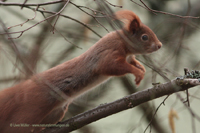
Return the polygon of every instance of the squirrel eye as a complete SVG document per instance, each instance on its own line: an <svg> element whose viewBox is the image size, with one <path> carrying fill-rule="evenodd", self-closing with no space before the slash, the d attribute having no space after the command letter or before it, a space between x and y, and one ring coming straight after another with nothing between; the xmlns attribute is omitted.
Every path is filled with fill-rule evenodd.
<svg viewBox="0 0 200 133"><path fill-rule="evenodd" d="M146 35L142 35L142 37L141 37L143 41L147 41L148 40L148 36Z"/></svg>

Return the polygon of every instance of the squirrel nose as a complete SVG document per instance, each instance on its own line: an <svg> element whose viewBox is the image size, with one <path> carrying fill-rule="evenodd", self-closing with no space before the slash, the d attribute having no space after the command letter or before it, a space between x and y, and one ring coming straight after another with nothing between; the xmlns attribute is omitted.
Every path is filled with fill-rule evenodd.
<svg viewBox="0 0 200 133"><path fill-rule="evenodd" d="M158 44L157 49L160 49L162 47L159 45Z"/></svg>
<svg viewBox="0 0 200 133"><path fill-rule="evenodd" d="M157 49L160 49L162 45L162 43L160 41L157 46Z"/></svg>

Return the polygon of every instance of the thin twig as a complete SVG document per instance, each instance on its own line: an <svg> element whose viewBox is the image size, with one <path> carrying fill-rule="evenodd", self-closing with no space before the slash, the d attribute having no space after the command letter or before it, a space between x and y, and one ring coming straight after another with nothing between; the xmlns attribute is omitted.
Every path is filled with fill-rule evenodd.
<svg viewBox="0 0 200 133"><path fill-rule="evenodd" d="M156 15L157 15L154 11L147 6L142 0L139 1L147 8L145 9L147 9Z"/></svg>
<svg viewBox="0 0 200 133"><path fill-rule="evenodd" d="M193 117L195 117L200 123L200 116L198 116L189 106L188 108L188 104L187 106L184 102L182 102L183 104L188 110ZM176 95L181 101L185 101L184 100L180 94L178 93L176 93Z"/></svg>
<svg viewBox="0 0 200 133"><path fill-rule="evenodd" d="M36 16L36 11L34 9L34 13L35 13L33 18L28 19L24 22L23 23L12 26L8 27L8 29L10 29L14 27L21 26L22 26L26 23L31 20L34 20Z"/></svg>
<svg viewBox="0 0 200 133"><path fill-rule="evenodd" d="M186 92L187 98L186 102L188 103L188 107L190 107L190 106L189 93L187 89Z"/></svg>
<svg viewBox="0 0 200 133"><path fill-rule="evenodd" d="M62 12L65 8L69 2L69 0L68 0L61 10L53 15L48 17L47 18L43 20L38 22L32 26L22 31L15 32L5 33L8 34L12 34L19 33L21 34L17 37L12 39L15 39L21 37L24 32L29 30L36 26L37 25L55 16L59 14L61 13L59 12ZM4 33L0 33L0 35L6 34Z"/></svg>
<svg viewBox="0 0 200 133"><path fill-rule="evenodd" d="M53 15L48 17L44 20L41 21L26 29L22 31L12 32L10 32L6 33L7 34L14 34L19 33L21 34L17 37L15 38L18 38L26 31L30 29L43 22L46 21L46 20L51 18L52 17L56 16L57 13L56 12L46 11L38 9L37 11L51 14L55 14ZM85 24L76 19L73 18L62 14L60 14L60 16L70 19L82 25L87 28L99 37L102 38L102 36L100 35L95 31L89 27L88 28L87 24ZM27 7L25 8L33 9L35 8ZM0 35L4 35L5 33L4 33L0 33Z"/></svg>
<svg viewBox="0 0 200 133"><path fill-rule="evenodd" d="M25 3L24 5L24 3L20 3L8 2L4 2L0 1L0 5L7 6L21 6L25 7L30 6L41 6L54 4L59 3L66 2L66 0L56 0L51 2L37 3L38 4L32 3L34 4L29 4Z"/></svg>
<svg viewBox="0 0 200 133"><path fill-rule="evenodd" d="M54 33L55 26L61 13L65 8L68 4L69 2L69 0L68 0L63 7L57 14L57 18L56 19L52 30Z"/></svg>
<svg viewBox="0 0 200 133"><path fill-rule="evenodd" d="M188 18L195 19L199 19L200 17L188 16L177 15L175 14L169 13L167 12L154 10L150 8L141 0L140 0L141 2L141 4L142 2L144 6L140 5L140 6L150 11L155 14L157 13L166 14L164 15L169 15L181 18L186 18L184 19ZM138 3L132 0L131 0L132 2L138 5L139 5Z"/></svg>
<svg viewBox="0 0 200 133"><path fill-rule="evenodd" d="M145 133L148 128L151 124L153 120L153 119L155 116L158 110L161 106L162 104L165 105L165 103L164 103L170 95L168 95L160 104L156 109L154 115L153 115L151 120L148 125L144 131L144 133ZM151 128L150 127L150 129L151 129Z"/></svg>
<svg viewBox="0 0 200 133"><path fill-rule="evenodd" d="M195 133L196 133L196 129L194 116L191 116L192 121L191 119L192 123L191 121L192 127L192 132Z"/></svg>
<svg viewBox="0 0 200 133"><path fill-rule="evenodd" d="M122 8L124 6L121 6L115 5L111 3L106 0L104 0L105 2L114 7L117 7Z"/></svg>
<svg viewBox="0 0 200 133"><path fill-rule="evenodd" d="M93 15L88 13L88 12L85 11L81 8L79 8L81 7L71 2L70 3L85 13L90 16L102 27L109 33L108 29L102 24L97 20L96 16Z"/></svg>
<svg viewBox="0 0 200 133"><path fill-rule="evenodd" d="M103 14L101 15L105 15L106 14L102 12L97 10L92 9L88 7L82 6L78 5L80 6L76 5L80 8L84 8L87 9L91 11L96 15L98 13ZM101 17L105 17L103 16L96 16L94 17L100 18ZM70 1L71 4L74 3Z"/></svg>
<svg viewBox="0 0 200 133"><path fill-rule="evenodd" d="M102 38L102 36L100 35L95 31L89 27L88 28L87 24L85 24L78 20L68 16L61 14L60 15L60 16L70 19L82 25L87 28L99 37ZM55 14L56 12L47 11L39 10L37 11L51 14ZM27 7L31 9L33 8Z"/></svg>
<svg viewBox="0 0 200 133"><path fill-rule="evenodd" d="M22 6L21 5L21 9L23 9L23 7L26 3L28 0L25 0Z"/></svg>
<svg viewBox="0 0 200 133"><path fill-rule="evenodd" d="M58 15L55 21L53 26L52 27L52 31L54 35L54 33L56 24L58 20L59 16L60 15ZM48 20L47 19L47 21L48 21Z"/></svg>
<svg viewBox="0 0 200 133"><path fill-rule="evenodd" d="M80 49L82 49L82 48L69 41L62 33L55 28L55 25L53 26L51 24L48 20L47 21L51 27L53 27L53 29L57 32L68 42L76 47ZM42 12L42 14L44 17L45 18L46 18L44 14Z"/></svg>

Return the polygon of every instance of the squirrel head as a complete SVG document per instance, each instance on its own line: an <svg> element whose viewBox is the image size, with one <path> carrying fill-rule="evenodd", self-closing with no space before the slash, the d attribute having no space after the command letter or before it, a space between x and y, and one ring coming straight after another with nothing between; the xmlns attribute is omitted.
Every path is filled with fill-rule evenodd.
<svg viewBox="0 0 200 133"><path fill-rule="evenodd" d="M154 32L147 26L142 23L140 19L136 14L131 11L127 10L123 10L116 12L116 14L115 14L117 18L118 19L125 23L123 30L128 33L128 37L134 45L137 44L137 47L134 46L135 50L133 51L140 51L139 53L145 54L146 53L151 53L155 51L156 51L161 48L162 44L158 39ZM125 35L127 35L126 33Z"/></svg>

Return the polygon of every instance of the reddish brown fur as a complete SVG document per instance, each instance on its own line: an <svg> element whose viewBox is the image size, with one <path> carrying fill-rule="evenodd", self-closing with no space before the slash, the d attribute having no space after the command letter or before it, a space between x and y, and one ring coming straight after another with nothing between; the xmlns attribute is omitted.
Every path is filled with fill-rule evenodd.
<svg viewBox="0 0 200 133"><path fill-rule="evenodd" d="M122 20L125 24L124 28L127 30L129 30L132 28L130 27L135 27L134 23L133 25L134 20L136 20L138 25L136 26L139 27L140 27L141 21L139 17L134 13L132 11L126 10L121 10L123 11L118 11L116 14L117 19L118 19Z"/></svg>
<svg viewBox="0 0 200 133"><path fill-rule="evenodd" d="M87 51L83 54L73 59L37 75L26 81L10 88L4 90L0 92L0 132L9 133L15 132L19 133L28 132L38 132L42 128L35 128L31 127L31 124L50 124L56 123L62 119L66 111L68 106L74 98L99 84L106 80L111 76L121 76L131 72L136 77L135 81L138 86L145 75L145 68L135 59L134 54L143 54L150 53L159 49L162 45L153 32L148 27L141 23L139 17L130 11L121 11L117 13L119 19L122 14L124 19L128 20L125 26L124 30L120 30L109 33L101 39ZM20 124L22 123L30 124L30 127L10 127L10 124ZM129 38L132 44L127 43L120 37ZM148 40L144 40L144 35L148 35Z"/></svg>

